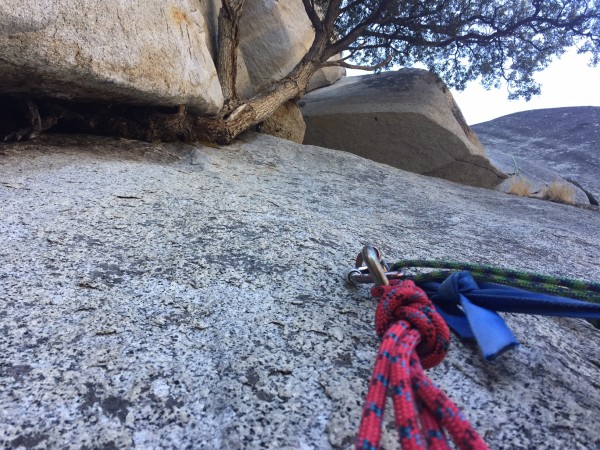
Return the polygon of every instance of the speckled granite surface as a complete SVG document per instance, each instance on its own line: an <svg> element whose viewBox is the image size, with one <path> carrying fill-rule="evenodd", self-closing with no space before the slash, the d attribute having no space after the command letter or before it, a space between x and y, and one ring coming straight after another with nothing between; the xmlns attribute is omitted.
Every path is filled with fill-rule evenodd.
<svg viewBox="0 0 600 450"><path fill-rule="evenodd" d="M302 146L263 135L250 134L224 149L140 143L97 138L54 137L32 144L0 145L0 445L10 448L351 448L378 341L372 327L374 306L366 288L349 289L338 276L367 241L381 246L390 261L398 257L462 259L600 280L600 217L597 212L468 187L404 172L337 151ZM462 408L493 449L600 448L600 333L580 320L511 316L507 320L523 345L494 364L484 364L474 348L454 340L447 359L428 373ZM383 447L395 448L395 436L390 426Z"/></svg>

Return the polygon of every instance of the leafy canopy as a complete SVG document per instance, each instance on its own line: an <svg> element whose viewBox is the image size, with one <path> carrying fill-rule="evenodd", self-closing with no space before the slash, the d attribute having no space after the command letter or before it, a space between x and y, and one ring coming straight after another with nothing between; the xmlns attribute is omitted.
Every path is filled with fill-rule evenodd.
<svg viewBox="0 0 600 450"><path fill-rule="evenodd" d="M590 52L594 66L600 59L600 0L546 1L509 0L440 0L434 1L363 0L302 0L316 30L330 34L330 42L323 55L328 58L343 51L345 58L336 64L354 68L358 64L380 70L397 66L410 66L420 61L452 86L462 90L468 81L479 79L485 87L497 86L505 79L511 91L510 97L529 97L540 92L539 86L532 78L534 73L546 67L555 55L561 55L567 49L575 45L581 52Z"/></svg>

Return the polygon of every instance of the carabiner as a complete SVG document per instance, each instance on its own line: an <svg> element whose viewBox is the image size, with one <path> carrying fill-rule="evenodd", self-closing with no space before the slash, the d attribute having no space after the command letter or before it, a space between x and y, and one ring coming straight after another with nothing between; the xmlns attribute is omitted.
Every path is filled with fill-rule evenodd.
<svg viewBox="0 0 600 450"><path fill-rule="evenodd" d="M382 263L381 258L379 251L375 248L371 246L364 246L361 253L363 262L365 263L368 268L369 272L373 277L376 285L382 285L386 286L390 284L389 283L386 273L385 269Z"/></svg>
<svg viewBox="0 0 600 450"><path fill-rule="evenodd" d="M381 253L377 248L370 246L365 246L361 252L357 256L354 268L349 269L344 272L344 279L352 284L363 283L374 283L380 285L388 285L390 279L398 279L404 276L404 271L390 271L386 263L381 257Z"/></svg>

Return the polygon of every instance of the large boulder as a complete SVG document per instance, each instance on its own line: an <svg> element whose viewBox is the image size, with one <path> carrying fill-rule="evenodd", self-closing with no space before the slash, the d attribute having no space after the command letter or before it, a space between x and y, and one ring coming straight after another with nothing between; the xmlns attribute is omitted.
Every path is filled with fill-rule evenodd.
<svg viewBox="0 0 600 450"><path fill-rule="evenodd" d="M294 101L288 101L280 106L275 112L260 125L260 132L295 142L301 144L304 138L306 127L302 114L296 102Z"/></svg>
<svg viewBox="0 0 600 450"><path fill-rule="evenodd" d="M0 75L0 93L47 96L82 101L100 101L172 106L186 104L193 111L206 114L216 113L222 105L223 100L214 64L207 46L210 37L206 30L204 18L193 0L148 1L141 3L112 0L102 1L82 0L74 3L68 0L45 0L41 2L14 0L4 0L0 9L0 57L2 68Z"/></svg>
<svg viewBox="0 0 600 450"><path fill-rule="evenodd" d="M237 56L238 60L237 89L239 94L246 98L254 95L287 75L300 61L312 44L314 37L314 29L306 14L301 0L256 0L246 2L240 23L240 48ZM212 38L209 44L213 58L217 58L217 44L218 16L221 5L220 0L209 0L200 4L201 11L206 18ZM316 71L309 81L308 91L332 84L345 75L345 69L338 67L326 67Z"/></svg>
<svg viewBox="0 0 600 450"><path fill-rule="evenodd" d="M600 281L600 223L597 212L507 195L410 173L342 152L293 143L250 132L229 147L218 148L94 138L44 136L36 143L0 145L2 213L0 217L0 387L0 448L308 448L331 449L352 448L379 340L373 329L374 304L367 287L349 288L340 277L365 242L381 243L390 262L397 258L471 261ZM582 320L504 314L522 345L493 364L484 363L473 346L455 339L443 364L427 372L458 404L493 449L600 448L597 412L600 408L600 333ZM396 448L394 426L387 417L383 448Z"/></svg>
<svg viewBox="0 0 600 450"><path fill-rule="evenodd" d="M223 100L214 64L217 54L218 15L222 3L218 0L196 2L191 0L149 1L143 5L113 0L100 3L84 0L75 6L68 0L21 1L7 0L0 5L0 53L4 70L0 74L0 94L52 97L72 100L127 103L168 106L187 104L190 110L203 114L213 114L222 107ZM262 0L246 2L240 26L237 89L243 98L251 97L287 75L299 62L313 43L314 32L301 0ZM345 71L337 67L319 69L311 79L308 90L331 84L344 75Z"/></svg>
<svg viewBox="0 0 600 450"><path fill-rule="evenodd" d="M314 31L301 0L259 0L246 2L240 24L240 49L248 76L247 82L241 78L238 82L238 88L243 96L251 96L283 78L299 63L310 47L314 38Z"/></svg>
<svg viewBox="0 0 600 450"><path fill-rule="evenodd" d="M328 66L317 70L312 76L309 81L307 88L307 92L323 87L329 86L333 84L342 78L346 76L346 68L339 66ZM335 60L342 58L338 55L330 59Z"/></svg>
<svg viewBox="0 0 600 450"><path fill-rule="evenodd" d="M403 69L398 71L358 77L349 77L331 86L313 91L305 96L301 105L307 128L304 143L348 151L389 165L418 173L447 179L469 185L492 188L498 185L507 176L491 164L477 138L466 123L459 109L445 85L438 77L424 70L414 69Z"/></svg>

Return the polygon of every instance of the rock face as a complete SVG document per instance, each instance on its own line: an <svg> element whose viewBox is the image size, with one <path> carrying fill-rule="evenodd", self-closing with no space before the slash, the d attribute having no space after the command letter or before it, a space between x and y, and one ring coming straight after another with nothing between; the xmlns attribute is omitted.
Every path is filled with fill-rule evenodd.
<svg viewBox="0 0 600 450"><path fill-rule="evenodd" d="M271 117L264 121L260 129L260 132L295 142L301 144L304 138L306 127L302 114L296 102L292 101L288 101L279 107Z"/></svg>
<svg viewBox="0 0 600 450"><path fill-rule="evenodd" d="M599 280L600 222L595 211L506 195L409 173L338 151L300 145L251 132L227 148L150 144L120 140L49 136L36 143L1 145L0 288L0 407L3 411L0 441L2 447L81 448L351 448L379 341L373 329L374 304L367 288L348 288L339 275L366 242L380 244L390 262L397 258L457 259ZM484 363L474 348L455 339L444 363L427 372L461 407L492 449L599 448L597 412L600 408L600 333L581 320L505 315L522 346L492 365ZM393 428L388 420L383 447L397 449Z"/></svg>
<svg viewBox="0 0 600 450"><path fill-rule="evenodd" d="M46 27L56 20L57 16L56 2L50 1L41 2L38 0L26 0L18 1L4 0L0 5L0 37L21 33L37 31Z"/></svg>
<svg viewBox="0 0 600 450"><path fill-rule="evenodd" d="M287 75L300 61L310 47L314 37L314 31L305 11L301 0L255 0L246 2L240 23L240 50L238 54L238 76L236 86L239 94L247 99ZM221 5L220 0L207 0L200 5L203 14L207 19L212 38L209 44L213 58L217 55L217 44L218 16ZM330 70L326 76L320 71L313 76L315 80L323 78L332 79L334 75Z"/></svg>
<svg viewBox="0 0 600 450"><path fill-rule="evenodd" d="M150 1L142 5L112 0L98 4L89 0L80 1L75 9L68 0L47 0L40 2L6 0L0 7L0 53L3 70L0 74L0 93L46 96L82 101L96 101L173 106L185 104L193 111L211 115L219 110L223 102L214 62L217 50L218 16L221 5L220 0L209 0L198 3L190 0ZM300 0L262 0L247 2L240 26L241 41L238 56L238 93L249 98L287 75L298 63L312 44L314 31ZM325 68L316 72L311 80L309 90L331 84L343 76L345 72L342 68Z"/></svg>
<svg viewBox="0 0 600 450"><path fill-rule="evenodd" d="M491 164L476 137L467 125L451 95L440 79L424 70L404 69L399 71L359 77L349 77L329 87L312 92L305 96L302 111L307 127L305 143L348 151L392 166L427 175L444 178L464 184L490 188L498 185L506 176Z"/></svg>
<svg viewBox="0 0 600 450"><path fill-rule="evenodd" d="M47 96L85 101L89 100L174 106L186 103L193 111L209 114L217 112L222 105L223 100L214 65L207 47L208 36L204 19L195 2L186 0L166 1L151 0L142 4L110 0L102 2L83 0L74 5L69 0L47 0L40 2L9 0L0 7L0 59L2 66L0 77L0 92L8 93Z"/></svg>
<svg viewBox="0 0 600 450"><path fill-rule="evenodd" d="M315 72L309 81L307 92L323 87L329 86L346 76L346 69L342 67L331 66L322 68ZM339 59L339 55L338 57L334 57L331 59Z"/></svg>
<svg viewBox="0 0 600 450"><path fill-rule="evenodd" d="M247 84L240 78L238 86L242 95L249 96L255 94L287 75L300 61L311 46L314 36L314 32L301 0L260 0L246 2L240 26L240 49L248 75Z"/></svg>
<svg viewBox="0 0 600 450"><path fill-rule="evenodd" d="M575 181L596 199L600 201L600 117L600 107L572 107L535 110L517 113L472 126L491 155L497 154L512 157L525 161L533 167L548 168L559 174L564 178Z"/></svg>
<svg viewBox="0 0 600 450"><path fill-rule="evenodd" d="M556 172L545 167L541 161L532 162L522 157L515 156L505 152L486 148L487 153L494 166L510 176L509 178L501 183L497 188L498 190L511 193L511 184L517 179L525 179L531 187L531 196L541 196L546 188L554 182L567 185L574 192L574 203L581 205L589 205L590 202L586 193L579 187L563 178Z"/></svg>

